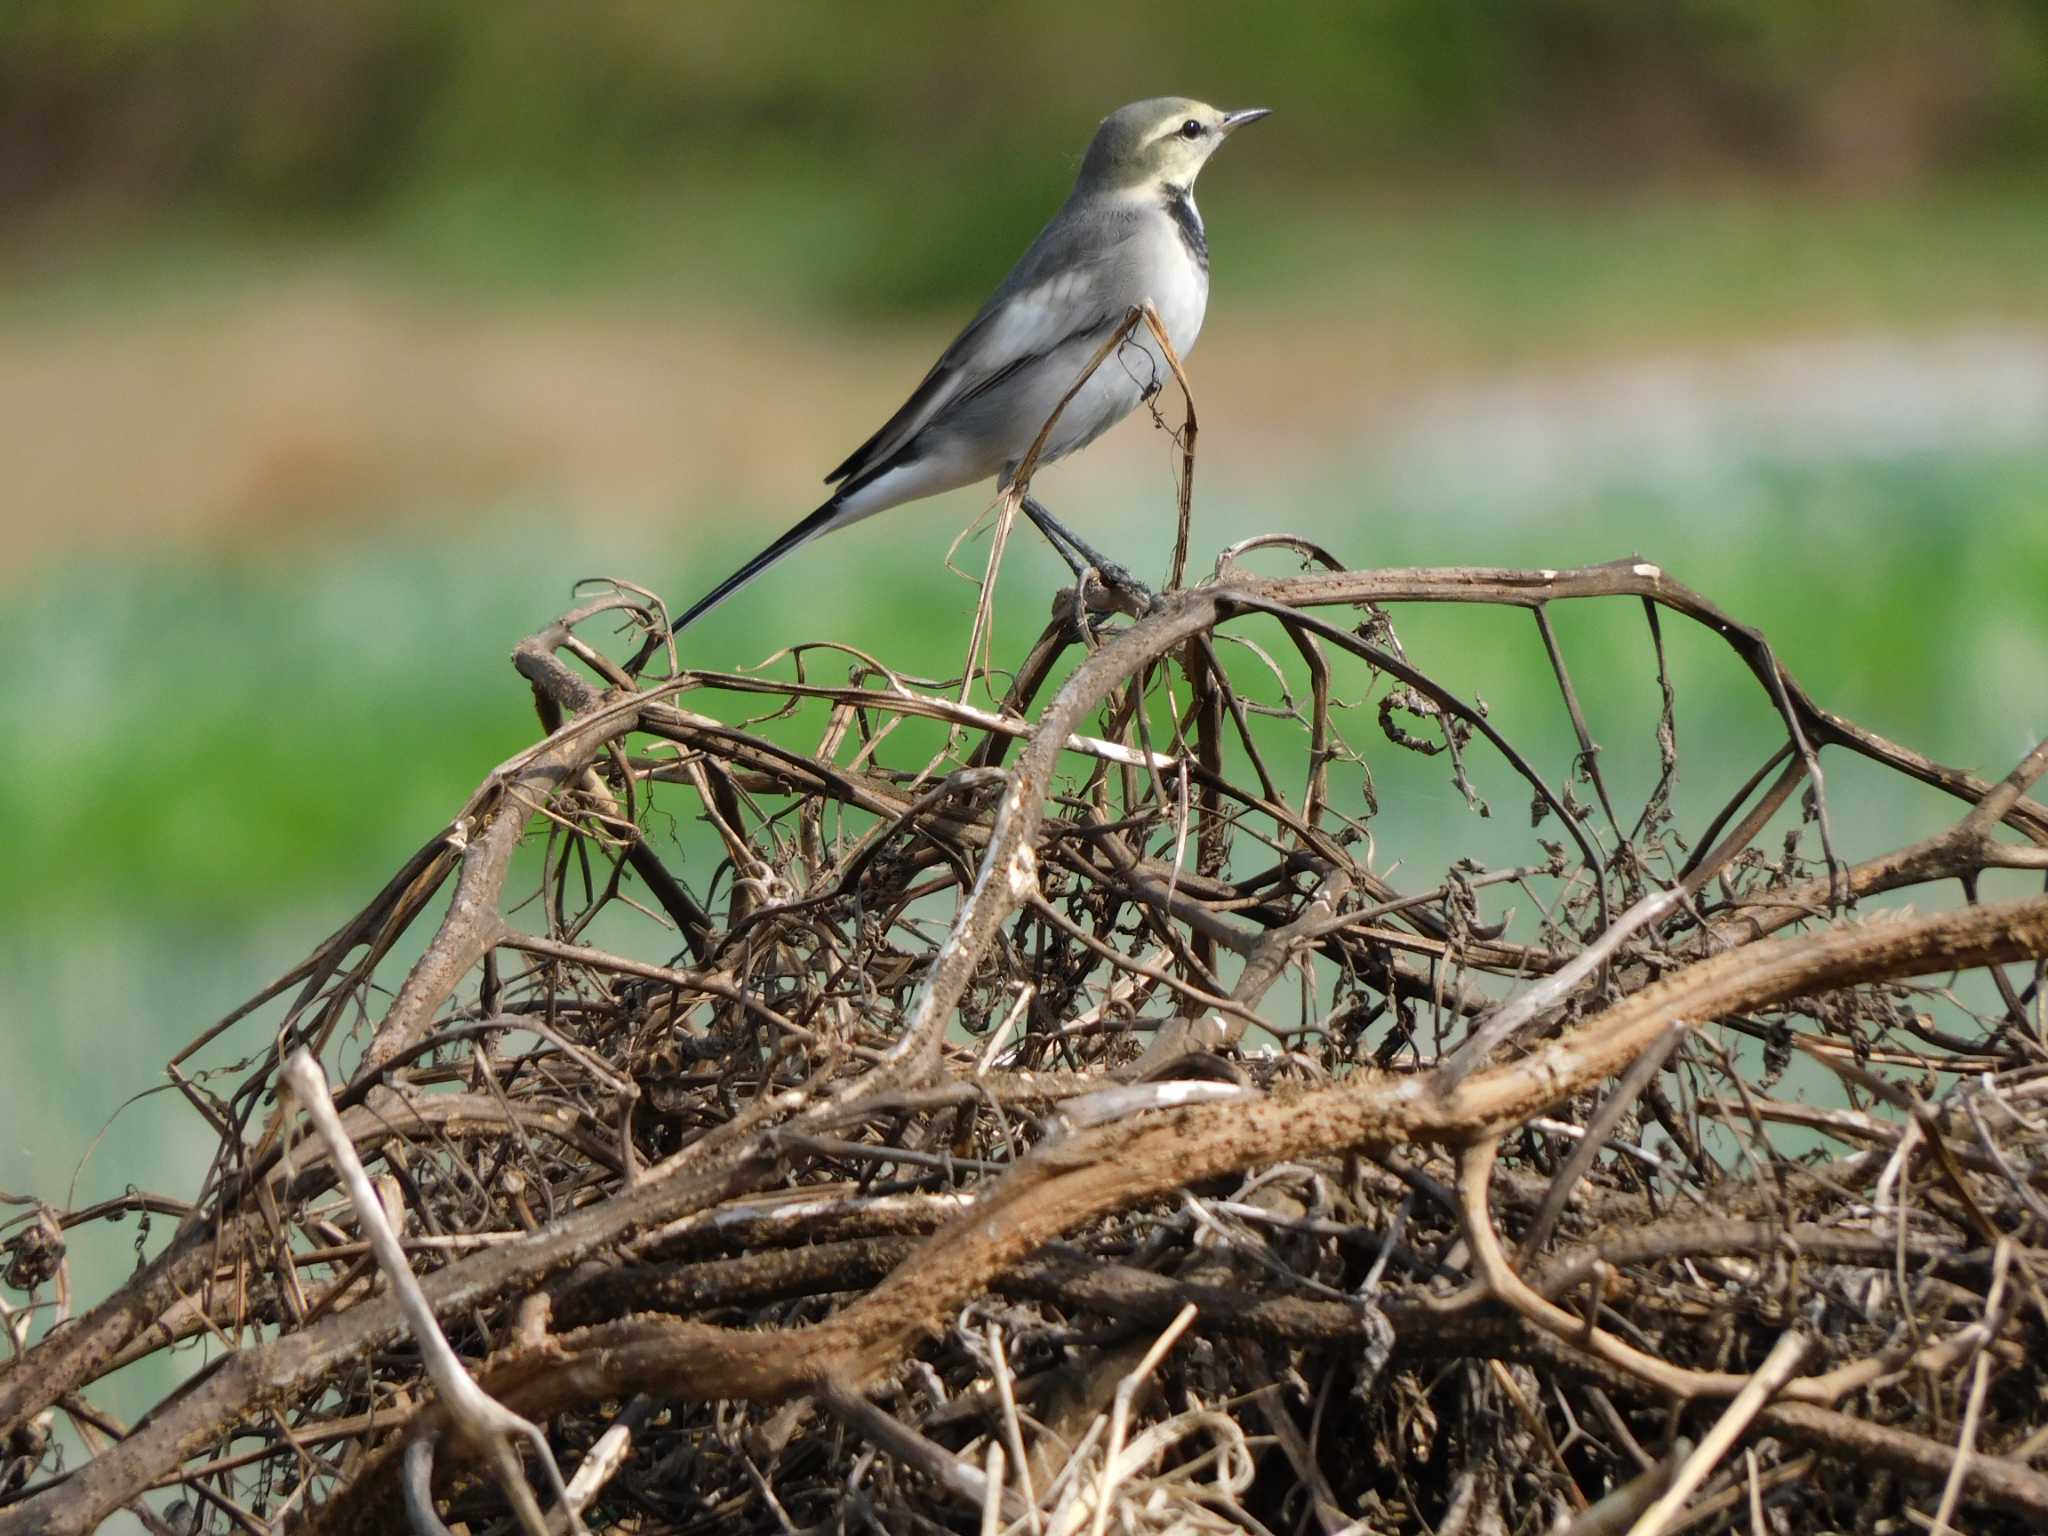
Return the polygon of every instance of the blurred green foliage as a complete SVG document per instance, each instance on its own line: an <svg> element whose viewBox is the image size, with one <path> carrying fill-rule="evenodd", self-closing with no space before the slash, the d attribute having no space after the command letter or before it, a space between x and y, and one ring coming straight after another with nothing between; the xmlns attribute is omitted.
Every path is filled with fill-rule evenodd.
<svg viewBox="0 0 2048 1536"><path fill-rule="evenodd" d="M708 242L760 186L800 195L862 185L881 195L826 198L832 214L903 232L870 302L951 303L985 283L984 250L1018 245L1062 193L1094 118L1133 95L1176 90L1278 107L1292 123L1285 154L1261 158L1259 185L1342 200L1352 191L1477 180L1534 187L1630 187L1739 174L1863 188L2035 168L2048 148L2048 9L2030 0L1886 0L1788 5L1779 0L1524 0L1335 0L1280 6L1195 0L1166 9L1057 0L981 5L607 1L569 6L487 0L17 0L0 12L0 198L17 215L90 209L118 218L202 207L252 225L334 226L424 205L456 218L462 206L571 196L597 208L675 202ZM827 260L836 235L830 224L784 231ZM948 208L944 222L902 216L906 191Z"/></svg>
<svg viewBox="0 0 2048 1536"><path fill-rule="evenodd" d="M235 926L258 921L286 890L352 905L450 817L487 769L529 743L536 729L525 691L503 660L513 641L571 599L558 552L512 523L501 528L507 550L482 581L465 544L440 536L352 549L299 539L243 571L116 567L53 573L0 608L0 646L22 681L15 707L39 728L0 735L0 780L11 784L12 858L34 878L0 882L0 922L52 911ZM1911 744L1995 777L2048 729L2048 631L2038 624L2048 571L2048 521L2039 512L2048 459L2027 455L1753 469L1689 489L1610 490L1591 506L1543 508L1508 525L1457 506L1404 502L1398 490L1336 480L1287 507L1203 506L1196 553L1253 531L1298 530L1362 565L1580 563L1640 552L1770 635L1780 654L1824 704ZM750 664L800 640L840 639L914 672L957 664L974 593L931 558L895 559L902 535L868 524L798 556L690 633L689 652L704 665ZM1452 681L1499 698L1554 698L1540 647L1466 640L1435 662ZM1020 655L1035 633L1056 567L1024 541L1008 562L997 654ZM761 520L737 518L691 571L642 571L678 598L741 557ZM1680 696L1699 721L1719 720L1751 691L1731 663L1695 675ZM1144 568L1159 554L1148 535L1127 526L1102 531L1103 542ZM1639 635L1588 657L1628 662L1629 687L1641 680ZM2003 677L2032 681L2012 692L1958 681ZM1723 748L1711 730L1694 744L1712 765ZM880 608L860 596L886 582L892 601ZM1814 601L1816 578L1840 601Z"/></svg>

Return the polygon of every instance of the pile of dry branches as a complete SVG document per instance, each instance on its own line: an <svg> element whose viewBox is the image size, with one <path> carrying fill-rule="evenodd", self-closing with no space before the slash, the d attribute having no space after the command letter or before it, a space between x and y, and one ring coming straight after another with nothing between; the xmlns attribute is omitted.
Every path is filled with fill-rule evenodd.
<svg viewBox="0 0 2048 1536"><path fill-rule="evenodd" d="M1208 582L1108 614L1071 593L1014 672L927 683L835 647L733 676L618 661L664 621L646 593L614 586L517 647L543 728L349 924L169 1068L221 1143L202 1190L18 1215L4 1233L10 1361L0 1365L0 1532L85 1532L127 1507L157 1530L802 1532L1376 1532L1931 1529L2040 1530L2048 1523L2048 1169L2039 1150L2048 1115L2048 898L1989 903L1981 882L2048 869L2048 810L2028 797L2048 742L1997 784L1919 758L1818 707L1750 632L1656 569L1351 571L1298 540L1233 549ZM1694 826L1673 810L1678 753L1666 625L1724 640L1778 723L1779 745ZM1445 604L1525 611L1571 746L1549 762L1448 686L1396 627ZM1644 678L1662 685L1637 797L1605 776L1553 612L1639 604ZM1955 797L1949 831L1856 863L1838 857L1819 768L1858 758ZM112 1296L71 1313L66 1230L151 1214L177 1230ZM95 1382L168 1351L190 1377L133 1426L93 1405ZM1525 858L1479 858L1460 833L1509 792L1533 805ZM1439 792L1395 803L1374 775L1421 754ZM1424 822L1451 856L1392 862ZM1282 547L1313 574L1258 575Z"/></svg>

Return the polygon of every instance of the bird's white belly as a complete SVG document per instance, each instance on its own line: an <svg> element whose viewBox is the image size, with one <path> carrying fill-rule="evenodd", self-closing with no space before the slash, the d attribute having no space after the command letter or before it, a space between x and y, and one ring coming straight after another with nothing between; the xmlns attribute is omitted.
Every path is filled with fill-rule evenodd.
<svg viewBox="0 0 2048 1536"><path fill-rule="evenodd" d="M1197 340L1205 314L1209 283L1207 272L1195 263L1176 254L1178 258L1160 263L1150 299L1176 352L1184 358Z"/></svg>
<svg viewBox="0 0 2048 1536"><path fill-rule="evenodd" d="M1173 374L1148 323L1141 319L1128 337L1102 363L1063 410L1040 459L1046 463L1084 447L1151 396L1172 386ZM1152 263L1153 281L1145 291L1133 294L1132 303L1150 303L1177 355L1185 360L1199 333L1206 307L1207 275L1176 248L1168 259ZM1035 402L1035 412L1026 412L1032 426L1026 445L1092 357L1095 347L1076 348L1067 368L1048 371L1045 397Z"/></svg>

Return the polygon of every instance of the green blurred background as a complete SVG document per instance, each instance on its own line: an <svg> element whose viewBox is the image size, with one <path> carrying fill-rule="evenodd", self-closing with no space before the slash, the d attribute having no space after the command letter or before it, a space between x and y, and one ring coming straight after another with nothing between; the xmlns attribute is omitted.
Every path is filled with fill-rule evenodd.
<svg viewBox="0 0 2048 1536"><path fill-rule="evenodd" d="M1938 756L1996 775L2048 727L2048 6L2021 0L1248 4L533 4L504 0L17 0L0 11L0 628L9 707L0 765L9 800L0 892L0 1188L62 1197L91 1136L195 1032L335 927L533 730L506 652L590 574L630 576L682 602L820 497L817 477L888 411L1062 197L1095 121L1125 99L1170 91L1277 111L1218 158L1200 188L1215 255L1212 315L1192 368L1202 410L1196 553L1279 528L1315 535L1353 564L1565 565L1640 551L1764 629L1822 701ZM691 634L692 659L724 666L828 634L932 676L955 669L973 593L940 560L982 501L966 492L862 526L792 560ZM1052 504L1144 572L1163 569L1172 494L1166 440L1137 422L1040 482ZM183 1184L203 1128L166 1099L120 1118L75 1193ZM1744 690L1702 646L1685 654L1689 779L1705 802L1727 793ZM1446 632L1435 655L1482 691L1550 703L1548 676L1524 623ZM1021 538L1004 575L1003 643L1033 632L1058 568ZM1571 631L1581 673L1648 677L1627 613ZM1851 854L1912 833L1941 808L1883 798L1846 815ZM1610 757L1655 766L1644 722L1614 721Z"/></svg>

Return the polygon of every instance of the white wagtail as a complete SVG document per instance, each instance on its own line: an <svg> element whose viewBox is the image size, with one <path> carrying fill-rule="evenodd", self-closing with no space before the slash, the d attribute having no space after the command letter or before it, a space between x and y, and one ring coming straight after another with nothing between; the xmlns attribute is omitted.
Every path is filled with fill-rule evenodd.
<svg viewBox="0 0 2048 1536"><path fill-rule="evenodd" d="M1100 348L1135 307L1151 304L1177 354L1187 355L1203 323L1209 285L1207 237L1191 191L1208 158L1237 127L1267 115L1267 108L1225 112L1191 99L1166 96L1126 105L1103 121L1088 150L1069 198L967 327L950 345L901 409L825 479L838 487L832 497L705 595L673 624L679 630L809 540L897 505L999 476L1006 487L1048 418ZM1131 412L1171 375L1154 338L1142 322L1066 406L1037 460L1041 465L1080 449ZM1136 587L1125 572L1104 560L1028 496L1022 506L1078 575L1091 567L1113 583Z"/></svg>

